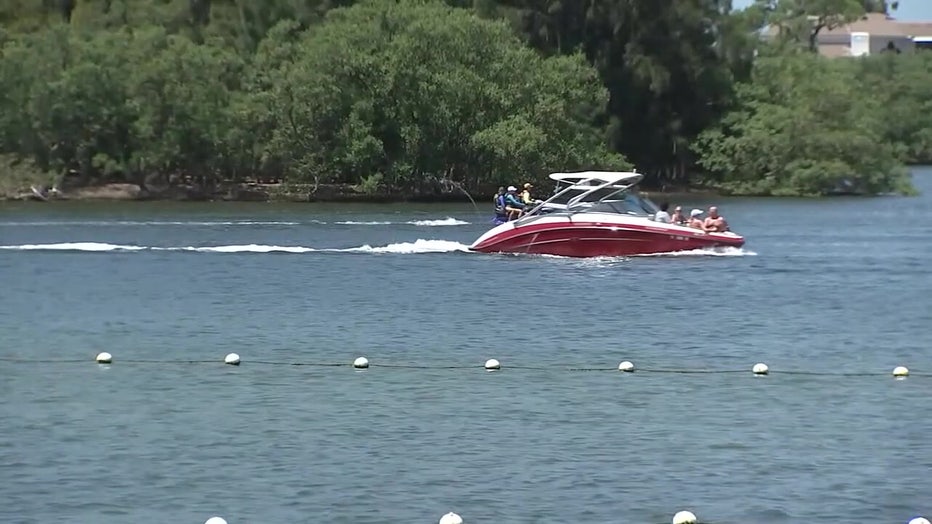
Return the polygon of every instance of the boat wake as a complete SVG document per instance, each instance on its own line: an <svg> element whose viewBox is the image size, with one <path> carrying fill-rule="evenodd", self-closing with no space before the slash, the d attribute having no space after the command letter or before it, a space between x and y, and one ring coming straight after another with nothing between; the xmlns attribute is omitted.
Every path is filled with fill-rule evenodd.
<svg viewBox="0 0 932 524"><path fill-rule="evenodd" d="M734 257L757 256L756 252L750 251L743 248L729 247L720 247L716 248L705 248L684 251L616 256L572 257L559 255L543 254L499 253L499 255L519 257L531 257L576 261L580 261L596 265L605 263L622 262L632 258L686 257Z"/></svg>
<svg viewBox="0 0 932 524"><path fill-rule="evenodd" d="M382 221L344 221L334 222L334 224L341 225L409 225L428 227L457 226L470 224L470 222L460 220L450 217L442 219L426 220L414 220L402 222Z"/></svg>
<svg viewBox="0 0 932 524"><path fill-rule="evenodd" d="M78 242L39 244L8 245L0 246L0 250L13 251L48 251L71 252L128 252L161 251L212 253L288 253L296 254L329 252L338 253L382 253L405 254L467 252L469 246L458 242L443 240L431 240L419 239L413 242L394 243L383 246L365 245L347 248L318 248L302 246L284 246L255 244L208 246L184 246L168 247L127 245L93 242Z"/></svg>
<svg viewBox="0 0 932 524"><path fill-rule="evenodd" d="M0 251L46 251L69 252L143 252L148 251L210 253L289 253L293 254L316 253L373 253L412 254L470 252L469 245L454 241L435 239L419 239L412 242L393 243L382 246L363 245L345 248L320 248L305 246L288 246L257 244L240 244L209 246L144 246L117 244L98 242L73 242L38 244L0 245ZM593 262L620 260L637 257L699 257L706 256L729 257L756 256L755 252L733 247L721 247L677 252L640 255L629 257L594 257ZM550 255L536 255L506 254L513 256L529 256L533 257L580 260L575 258Z"/></svg>
<svg viewBox="0 0 932 524"><path fill-rule="evenodd" d="M362 225L367 226L390 225L410 225L424 227L436 227L469 225L470 222L450 217L439 219L415 220L397 222L389 221L342 221L330 222L318 220L296 221L259 221L253 220L231 221L136 221L116 220L108 221L104 220L94 221L8 221L0 222L0 227L64 227L73 226L93 227L122 226L174 226L207 227L250 226L278 226L323 225L331 224L340 225Z"/></svg>
<svg viewBox="0 0 932 524"><path fill-rule="evenodd" d="M702 256L734 257L751 256L756 256L757 253L746 249L729 246L724 247L706 248L673 252L660 253L637 255L633 255L633 257L679 257Z"/></svg>
<svg viewBox="0 0 932 524"><path fill-rule="evenodd" d="M0 222L0 227L57 227L80 226L86 227L129 226L179 226L200 227L233 226L287 226L300 225L302 222L292 221L259 221L253 220L231 221L148 221L114 220L79 221L62 220L60 221L8 221ZM322 224L325 222L310 221L306 223L318 223Z"/></svg>

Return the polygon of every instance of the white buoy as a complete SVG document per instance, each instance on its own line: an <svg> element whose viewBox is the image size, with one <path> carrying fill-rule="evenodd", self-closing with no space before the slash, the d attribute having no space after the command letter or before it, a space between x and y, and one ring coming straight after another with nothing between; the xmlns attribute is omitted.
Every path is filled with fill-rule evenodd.
<svg viewBox="0 0 932 524"><path fill-rule="evenodd" d="M492 371L501 369L501 365L498 360L493 358L486 361L484 366L486 370Z"/></svg>
<svg viewBox="0 0 932 524"><path fill-rule="evenodd" d="M698 521L696 515L689 511L680 511L675 514L672 521L672 524L696 524Z"/></svg>
<svg viewBox="0 0 932 524"><path fill-rule="evenodd" d="M108 364L112 363L112 355L107 352L100 352L96 357L96 362L102 364Z"/></svg>
<svg viewBox="0 0 932 524"><path fill-rule="evenodd" d="M619 364L618 369L619 371L626 372L632 372L636 369L633 363L629 361L624 361Z"/></svg>
<svg viewBox="0 0 932 524"><path fill-rule="evenodd" d="M240 365L240 356L235 353L230 353L225 356L224 363L231 365Z"/></svg>
<svg viewBox="0 0 932 524"><path fill-rule="evenodd" d="M897 366L893 371L893 375L896 377L905 377L909 375L909 369L904 366Z"/></svg>
<svg viewBox="0 0 932 524"><path fill-rule="evenodd" d="M908 524L932 524L929 520L923 517L916 517L911 520L910 520Z"/></svg>
<svg viewBox="0 0 932 524"><path fill-rule="evenodd" d="M762 363L756 363L752 368L752 372L756 375L765 375L769 373L769 368L766 364Z"/></svg>
<svg viewBox="0 0 932 524"><path fill-rule="evenodd" d="M354 368L359 369L367 369L369 366L369 360L365 357L359 357L354 360L353 364Z"/></svg>
<svg viewBox="0 0 932 524"><path fill-rule="evenodd" d="M441 517L439 524L463 524L463 520L457 513L450 512Z"/></svg>
<svg viewBox="0 0 932 524"><path fill-rule="evenodd" d="M220 517L216 516L210 518L204 523L207 524L227 524L226 520Z"/></svg>

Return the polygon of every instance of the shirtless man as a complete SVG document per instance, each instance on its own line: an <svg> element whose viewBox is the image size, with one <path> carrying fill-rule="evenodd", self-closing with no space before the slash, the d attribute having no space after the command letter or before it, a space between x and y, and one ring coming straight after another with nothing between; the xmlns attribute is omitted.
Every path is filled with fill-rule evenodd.
<svg viewBox="0 0 932 524"><path fill-rule="evenodd" d="M690 213L690 217L687 223L688 227L699 229L703 229L704 225L704 221L701 217L704 212L700 209L693 209Z"/></svg>
<svg viewBox="0 0 932 524"><path fill-rule="evenodd" d="M702 227L705 232L724 232L729 230L728 224L724 218L718 214L717 206L711 206L708 211L708 215L704 222Z"/></svg>

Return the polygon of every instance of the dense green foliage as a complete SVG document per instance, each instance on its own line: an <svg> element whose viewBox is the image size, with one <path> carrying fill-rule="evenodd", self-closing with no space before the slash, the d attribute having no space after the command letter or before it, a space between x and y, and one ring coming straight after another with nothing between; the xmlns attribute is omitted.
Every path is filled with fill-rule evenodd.
<svg viewBox="0 0 932 524"><path fill-rule="evenodd" d="M849 63L842 61L829 61L812 54L803 54L796 56L777 56L760 58L755 64L752 80L737 87L737 109L728 113L720 125L701 134L696 147L703 153L700 163L713 172L730 173L725 187L738 193L755 194L819 195L839 191L878 193L894 189L903 190L903 169L898 165L896 145L883 139L884 122L882 101L858 96L863 87L852 81Z"/></svg>
<svg viewBox="0 0 932 524"><path fill-rule="evenodd" d="M861 97L879 104L882 114L884 139L903 148L904 158L913 163L932 163L932 52L921 52L914 54L902 55L890 54L866 60L849 63L849 68L845 73L856 79L853 83L862 87Z"/></svg>
<svg viewBox="0 0 932 524"><path fill-rule="evenodd" d="M0 5L0 187L69 176L82 183L110 180L148 185L186 179L208 187L222 180L281 179L290 182L357 184L361 190L412 192L443 179L470 188L541 177L554 170L638 167L654 185L703 183L741 193L820 195L843 189L869 193L909 190L902 163L932 160L932 52L833 60L812 53L818 32L894 6L877 0L761 0L745 11L732 11L729 0L140 0L8 0ZM781 28L775 41L764 42L757 32L766 24Z"/></svg>
<svg viewBox="0 0 932 524"><path fill-rule="evenodd" d="M504 181L515 174L558 169L562 165L625 167L622 157L609 153L598 130L590 123L608 101L597 74L577 55L542 59L518 39L505 23L481 20L465 10L454 9L435 3L387 6L373 2L345 11L337 11L309 37L295 42L290 52L300 59L264 60L290 44L281 41L278 26L261 48L255 74L262 79L249 89L255 99L268 101L270 124L268 138L271 153L284 167L286 176L293 180L311 176L328 180L349 180L360 174L382 180L391 187L410 187L430 177L442 176L476 185L482 180Z"/></svg>

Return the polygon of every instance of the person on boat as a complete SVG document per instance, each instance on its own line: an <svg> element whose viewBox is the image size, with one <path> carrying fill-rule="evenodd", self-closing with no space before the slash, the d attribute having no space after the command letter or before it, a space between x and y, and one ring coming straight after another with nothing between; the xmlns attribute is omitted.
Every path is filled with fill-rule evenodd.
<svg viewBox="0 0 932 524"><path fill-rule="evenodd" d="M729 230L729 228L725 218L718 214L717 206L711 206L709 209L708 215L703 224L703 229L707 232L725 232Z"/></svg>
<svg viewBox="0 0 932 524"><path fill-rule="evenodd" d="M521 194L521 200L524 204L528 205L533 203L533 200L531 196L530 191L534 186L530 183L524 183L523 190Z"/></svg>
<svg viewBox="0 0 932 524"><path fill-rule="evenodd" d="M526 206L526 208L532 207L532 206L543 203L543 200L538 199L531 197L531 190L535 187L530 183L524 183L524 188L521 194L521 200Z"/></svg>
<svg viewBox="0 0 932 524"><path fill-rule="evenodd" d="M517 188L514 186L509 186L504 196L505 209L509 219L512 220L520 217L526 206L519 198L517 194Z"/></svg>
<svg viewBox="0 0 932 524"><path fill-rule="evenodd" d="M527 208L539 204L543 203L543 200L531 196L531 190L534 189L534 184L528 182L524 184L524 191L521 192L521 201L524 202L525 207L525 211L527 211L526 207Z"/></svg>
<svg viewBox="0 0 932 524"><path fill-rule="evenodd" d="M496 220L507 221L507 215L504 197L505 193L505 188L501 185L493 198L494 207L494 211Z"/></svg>
<svg viewBox="0 0 932 524"><path fill-rule="evenodd" d="M669 204L668 202L662 202L660 205L660 210L655 213L654 218L655 221L665 223L671 223L671 217L668 212Z"/></svg>
<svg viewBox="0 0 932 524"><path fill-rule="evenodd" d="M693 209L690 213L690 218L687 224L690 227L700 229L704 229L704 223L701 217L704 212L700 209Z"/></svg>
<svg viewBox="0 0 932 524"><path fill-rule="evenodd" d="M681 206L676 206L673 215L671 215L670 220L671 223L676 224L683 225L687 223L687 220L685 216L682 212Z"/></svg>

